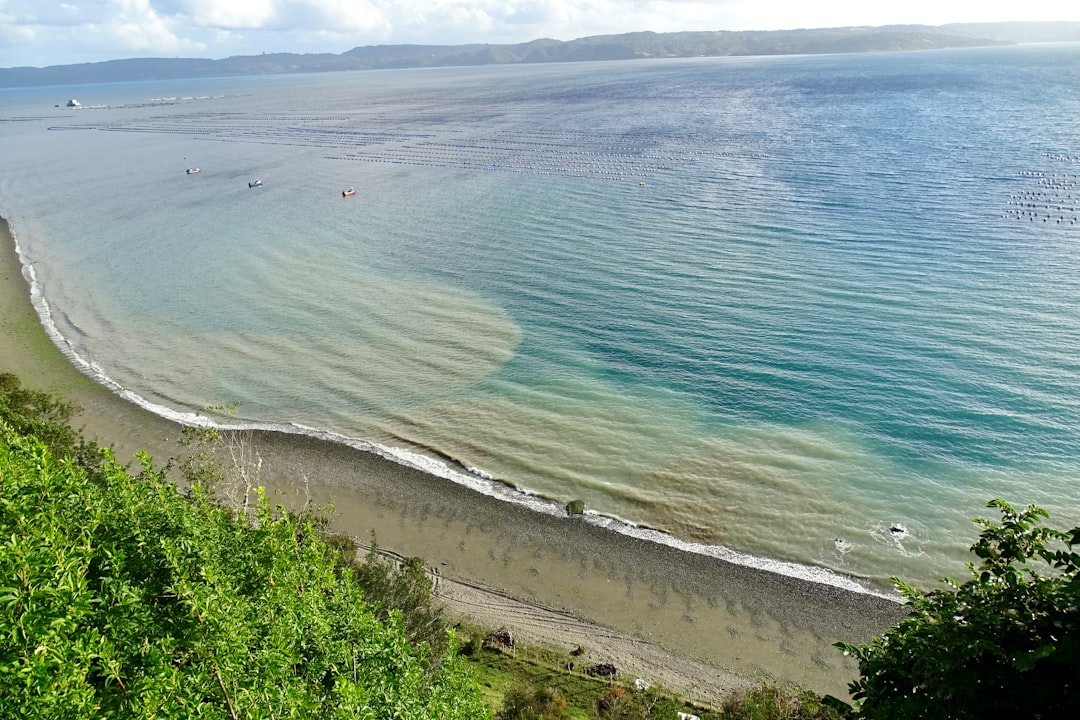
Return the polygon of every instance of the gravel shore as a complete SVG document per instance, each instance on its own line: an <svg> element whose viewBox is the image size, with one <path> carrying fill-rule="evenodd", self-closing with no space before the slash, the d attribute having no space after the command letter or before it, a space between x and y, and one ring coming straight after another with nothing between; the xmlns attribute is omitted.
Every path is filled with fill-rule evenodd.
<svg viewBox="0 0 1080 720"><path fill-rule="evenodd" d="M594 662L611 662L624 671L709 702L758 678L795 683L817 692L844 696L857 667L831 645L836 641L863 642L880 633L901 618L901 606L889 600L759 570L637 539L570 517L544 515L350 447L305 436L266 431L253 434L263 462L260 479L275 499L295 507L305 502L332 503L333 528L367 540L374 532L380 546L402 555L422 557L438 580L438 591L452 616L493 627L507 626L522 639L570 649L584 645ZM112 445L120 462L130 462L136 450L146 450L159 466L180 455L179 426L130 403L81 374L48 339L33 309L6 221L0 221L0 372L16 372L27 386L53 391L83 406L75 424L103 445Z"/></svg>

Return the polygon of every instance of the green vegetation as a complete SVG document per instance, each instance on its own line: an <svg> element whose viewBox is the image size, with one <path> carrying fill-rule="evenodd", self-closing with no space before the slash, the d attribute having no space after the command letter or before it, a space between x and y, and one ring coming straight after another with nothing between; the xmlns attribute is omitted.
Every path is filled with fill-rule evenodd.
<svg viewBox="0 0 1080 720"><path fill-rule="evenodd" d="M21 718L142 717L279 718L283 717L402 718L481 718L491 716L451 640L438 657L426 642L411 644L399 612L380 612L366 601L355 574L325 542L312 521L271 507L260 492L251 517L213 504L198 486L186 498L145 459L137 477L115 464L107 450L94 473L78 465L71 456L59 457L34 435L21 434L5 418L0 425L0 703L8 717ZM82 448L53 427L71 408L40 402L11 403L23 393L8 380L3 401L6 417L43 411L42 424L23 425L55 438L54 447Z"/></svg>
<svg viewBox="0 0 1080 720"><path fill-rule="evenodd" d="M55 458L72 458L77 465L92 472L101 465L97 446L87 442L69 424L71 419L80 409L77 405L60 400L48 393L24 388L16 375L0 372L0 422L6 423L19 435L36 437L48 447Z"/></svg>
<svg viewBox="0 0 1080 720"><path fill-rule="evenodd" d="M436 67L626 59L898 51L987 46L1025 42L1075 42L1080 35L1080 22L1028 22L1024 23L960 23L938 26L913 25L748 31L639 32L585 37L567 41L540 39L514 44L360 46L342 53L265 53L253 56L234 56L221 59L171 58L141 58L36 68L28 67L0 68L0 87L36 86L178 78L346 71L414 67Z"/></svg>
<svg viewBox="0 0 1080 720"><path fill-rule="evenodd" d="M490 639L499 635L483 628L468 626L459 629L463 639L461 651L474 667L488 703L497 710L496 719L502 720L676 720L680 711L708 720L720 717L715 711L689 704L675 694L660 687L636 687L632 679L593 677L587 673L590 663L561 652L539 647L518 644L512 650Z"/></svg>
<svg viewBox="0 0 1080 720"><path fill-rule="evenodd" d="M520 683L509 688L505 694L501 708L496 716L497 720L565 720L569 718L568 702L560 690L552 686L534 685Z"/></svg>
<svg viewBox="0 0 1080 720"><path fill-rule="evenodd" d="M464 626L460 630L463 640L461 651L472 663L489 704L497 709L496 720L677 720L680 712L704 720L841 720L843 704L835 700L831 705L813 693L772 684L765 684L748 692L732 694L718 707L695 705L660 686L640 687L632 679L621 677L607 679L589 676L584 670L590 664L579 659L572 671L567 665L568 655L547 649L520 645L512 652L484 640L492 634L482 628Z"/></svg>
<svg viewBox="0 0 1080 720"><path fill-rule="evenodd" d="M386 623L394 613L398 615L408 642L427 646L431 652L432 662L437 664L450 649L448 627L441 610L434 605L432 595L433 585L424 567L422 559L417 557L404 558L398 561L380 553L374 537L363 562L348 564L366 598L376 600L376 616ZM345 557L354 558L357 552L349 539L349 549Z"/></svg>
<svg viewBox="0 0 1080 720"><path fill-rule="evenodd" d="M146 457L134 476L68 426L76 407L25 387L12 375L0 374L0 706L11 718L155 717L259 718L308 717L391 718L496 718L506 720L651 720L689 713L706 720L835 720L842 718L1080 717L1080 552L1080 527L1064 532L1042 526L1048 514L1034 505L1020 512L1000 499L989 504L1001 512L1000 524L982 519L969 581L925 594L896 579L908 602L909 616L869 645L837 644L858 659L861 677L850 686L855 705L770 685L728 699L718 708L696 708L661 688L639 687L623 678L589 676L558 652L510 644L479 628L462 628L462 648L432 600L432 584L419 558L391 558L373 544L361 562L353 539L329 533L320 514L272 508L257 483L261 463L245 431L190 431L191 456L179 468L193 488L186 497Z"/></svg>
<svg viewBox="0 0 1080 720"><path fill-rule="evenodd" d="M950 588L925 594L897 579L895 583L906 598L911 614L877 640L865 645L837 645L858 658L861 677L850 686L857 704L856 718L975 718L998 717L1053 718L1080 717L1080 556L1073 547L1080 544L1080 526L1064 532L1042 526L1048 512L1032 505L1020 512L1000 499L988 503L1002 513L1000 525L982 518L975 521L983 530L972 550L982 563L969 563L971 578L962 584L947 579Z"/></svg>
<svg viewBox="0 0 1080 720"><path fill-rule="evenodd" d="M843 704L837 701L829 703L813 693L806 691L794 691L773 685L765 685L748 693L732 697L723 703L721 717L725 720L840 720L847 714Z"/></svg>

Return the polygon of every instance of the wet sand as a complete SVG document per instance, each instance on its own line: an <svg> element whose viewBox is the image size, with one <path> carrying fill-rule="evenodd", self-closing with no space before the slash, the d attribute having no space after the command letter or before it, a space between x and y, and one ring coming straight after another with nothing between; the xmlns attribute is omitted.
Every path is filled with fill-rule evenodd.
<svg viewBox="0 0 1080 720"><path fill-rule="evenodd" d="M491 589L491 597L515 598L536 607L557 610L549 616L553 626L565 625L562 636L568 650L581 643L589 647L588 632L565 618L585 620L646 645L671 652L669 659L684 658L717 668L717 687L735 687L739 684L723 670L747 678L765 678L796 683L817 692L845 696L848 682L856 675L856 665L831 646L834 641L864 642L898 621L902 608L891 601L687 553L603 529L574 518L542 515L367 453L330 442L277 432L260 432L254 437L263 461L261 481L276 498L294 506L308 500L333 503L334 529L367 539L374 532L381 546L407 556L421 556L440 577L463 580L468 588ZM15 372L27 386L52 391L84 407L75 424L103 445L113 446L121 463L130 462L136 450L146 450L159 466L179 454L179 426L133 405L81 374L49 340L29 302L29 288L21 273L6 221L0 221L0 372ZM495 625L505 624L474 599L447 608L474 621L489 617ZM684 686L701 687L692 677ZM619 665L618 656L604 659Z"/></svg>

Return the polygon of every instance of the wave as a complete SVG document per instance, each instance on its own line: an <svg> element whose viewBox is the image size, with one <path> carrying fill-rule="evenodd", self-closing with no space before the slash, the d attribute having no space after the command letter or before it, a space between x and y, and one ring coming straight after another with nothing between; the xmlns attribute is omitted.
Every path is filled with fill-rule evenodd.
<svg viewBox="0 0 1080 720"><path fill-rule="evenodd" d="M339 444L457 484L478 493L550 516L564 517L568 514L565 505L499 479L480 468L471 466L433 448L429 450L435 457L401 447L392 447L297 423L237 422L221 422L196 411L181 411L151 401L113 380L101 366L79 354L73 343L60 332L33 266L25 256L14 227L9 223L9 229L22 270L22 275L29 285L31 302L48 336L64 356L81 372L127 401L151 413L185 426L294 434ZM901 603L901 598L895 594L884 593L861 582L858 578L823 568L742 553L723 546L683 541L664 531L586 509L579 520L601 528L637 539L759 570Z"/></svg>

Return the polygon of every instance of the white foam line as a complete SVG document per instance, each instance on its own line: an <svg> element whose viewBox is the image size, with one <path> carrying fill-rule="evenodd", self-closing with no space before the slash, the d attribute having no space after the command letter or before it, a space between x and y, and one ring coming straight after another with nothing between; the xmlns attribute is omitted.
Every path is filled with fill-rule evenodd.
<svg viewBox="0 0 1080 720"><path fill-rule="evenodd" d="M631 537L671 547L681 551L716 558L730 563L826 585L857 593L871 595L898 602L902 601L898 595L883 593L867 587L854 578L823 568L759 557L735 551L722 546L682 541L663 531L642 527L616 517L586 511L580 518L596 526ZM376 454L395 462L456 483L481 493L504 501L526 506L530 510L557 517L565 517L567 513L564 505L499 481L490 474L478 469L466 466L469 472L456 471L443 462L406 449L386 447L344 436L301 426L295 426L304 434L340 443Z"/></svg>
<svg viewBox="0 0 1080 720"><path fill-rule="evenodd" d="M157 415L185 425L235 430L275 431L301 435L337 443L382 457L396 463L458 484L479 493L551 516L566 517L565 505L500 481L490 474L478 468L466 466L467 472L457 471L444 462L407 449L383 446L368 441L298 424L249 423L222 423L197 412L179 411L152 402L112 380L98 365L83 358L57 328L32 265L26 262L14 228L9 221L9 227L23 271L31 289L31 300L50 338L67 358L82 372L130 402ZM738 565L899 602L902 598L867 587L854 578L823 568L749 555L722 546L682 541L662 531L639 526L625 520L587 510L580 518L593 525L631 537L671 547L681 551L715 558Z"/></svg>

